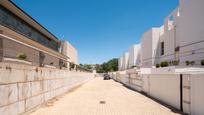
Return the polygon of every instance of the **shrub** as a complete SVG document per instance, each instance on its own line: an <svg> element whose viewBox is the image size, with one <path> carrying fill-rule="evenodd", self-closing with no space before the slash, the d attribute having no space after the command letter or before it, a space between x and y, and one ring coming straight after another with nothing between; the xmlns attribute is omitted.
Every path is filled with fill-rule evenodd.
<svg viewBox="0 0 204 115"><path fill-rule="evenodd" d="M179 61L175 60L171 63L173 63L173 65L179 65Z"/></svg>
<svg viewBox="0 0 204 115"><path fill-rule="evenodd" d="M50 65L53 65L54 63L55 62L50 62Z"/></svg>
<svg viewBox="0 0 204 115"><path fill-rule="evenodd" d="M170 61L168 62L170 66L171 65L173 64L173 61Z"/></svg>
<svg viewBox="0 0 204 115"><path fill-rule="evenodd" d="M159 68L160 66L160 64L156 64L156 68Z"/></svg>
<svg viewBox="0 0 204 115"><path fill-rule="evenodd" d="M185 62L187 66L192 65L196 64L195 63L195 61L188 61L188 60Z"/></svg>
<svg viewBox="0 0 204 115"><path fill-rule="evenodd" d="M75 64L71 63L70 64L70 68L73 69L75 68Z"/></svg>
<svg viewBox="0 0 204 115"><path fill-rule="evenodd" d="M131 66L131 70L132 69L136 67L138 66Z"/></svg>
<svg viewBox="0 0 204 115"><path fill-rule="evenodd" d="M18 53L16 57L21 60L26 60L27 56L25 53Z"/></svg>
<svg viewBox="0 0 204 115"><path fill-rule="evenodd" d="M175 60L167 62L170 64L168 65L175 66L179 65L179 61L178 60Z"/></svg>
<svg viewBox="0 0 204 115"><path fill-rule="evenodd" d="M191 61L190 64L190 65L194 65L195 63L195 61Z"/></svg>
<svg viewBox="0 0 204 115"><path fill-rule="evenodd" d="M177 52L181 49L180 48L179 46L175 48L176 53Z"/></svg>
<svg viewBox="0 0 204 115"><path fill-rule="evenodd" d="M204 66L204 59L202 60L201 61L201 65Z"/></svg>
<svg viewBox="0 0 204 115"><path fill-rule="evenodd" d="M186 60L188 61L185 61L187 67L188 66L190 65L190 61Z"/></svg>
<svg viewBox="0 0 204 115"><path fill-rule="evenodd" d="M164 62L161 62L160 66L161 64L161 67L168 67L169 65L170 64L166 61L162 61Z"/></svg>

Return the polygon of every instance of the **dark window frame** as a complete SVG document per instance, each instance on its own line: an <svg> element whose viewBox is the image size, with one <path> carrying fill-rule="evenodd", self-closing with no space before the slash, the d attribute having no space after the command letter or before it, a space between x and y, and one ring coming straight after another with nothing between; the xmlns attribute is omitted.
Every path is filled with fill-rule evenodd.
<svg viewBox="0 0 204 115"><path fill-rule="evenodd" d="M58 51L59 47L60 47L58 43L58 42L55 41L41 33L40 31L36 29L32 26L26 22L18 16L13 13L1 5L0 6L0 12L4 12L0 14L0 25L1 25L10 29L26 37L43 45L56 51ZM7 19L10 18L10 21L13 21L11 22L5 20ZM26 30L28 31L25 31Z"/></svg>
<svg viewBox="0 0 204 115"><path fill-rule="evenodd" d="M164 42L161 42L161 56L165 55L164 54Z"/></svg>

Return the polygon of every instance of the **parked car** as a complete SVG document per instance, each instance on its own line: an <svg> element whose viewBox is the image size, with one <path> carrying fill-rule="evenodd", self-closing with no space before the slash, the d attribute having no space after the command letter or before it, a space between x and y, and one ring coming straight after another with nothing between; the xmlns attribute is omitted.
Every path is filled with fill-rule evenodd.
<svg viewBox="0 0 204 115"><path fill-rule="evenodd" d="M105 73L107 74L104 74L104 80L110 80L111 79L109 74Z"/></svg>

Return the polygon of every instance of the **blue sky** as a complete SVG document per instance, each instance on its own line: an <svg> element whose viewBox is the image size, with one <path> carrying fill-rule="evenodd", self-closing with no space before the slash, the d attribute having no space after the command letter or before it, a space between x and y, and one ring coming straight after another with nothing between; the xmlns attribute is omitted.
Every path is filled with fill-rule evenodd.
<svg viewBox="0 0 204 115"><path fill-rule="evenodd" d="M140 42L140 38L142 34L150 28L154 26L158 26L162 25L164 17L166 16L174 9L178 6L179 0L12 0L20 7L55 35L61 39L67 40L71 42L78 50L79 56L79 63L101 63L115 57L118 57L128 49L130 45Z"/></svg>

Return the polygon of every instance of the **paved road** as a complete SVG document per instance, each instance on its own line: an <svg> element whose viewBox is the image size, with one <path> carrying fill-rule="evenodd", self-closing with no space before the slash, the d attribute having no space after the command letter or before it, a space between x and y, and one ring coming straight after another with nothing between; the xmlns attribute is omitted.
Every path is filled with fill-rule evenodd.
<svg viewBox="0 0 204 115"><path fill-rule="evenodd" d="M34 115L173 115L178 114L173 112L169 109L150 99L134 91L128 89L119 83L115 82L112 80L107 81L101 80L103 79L98 77L83 85L77 89L71 92L66 94L55 102L54 103L40 109L31 114Z"/></svg>

